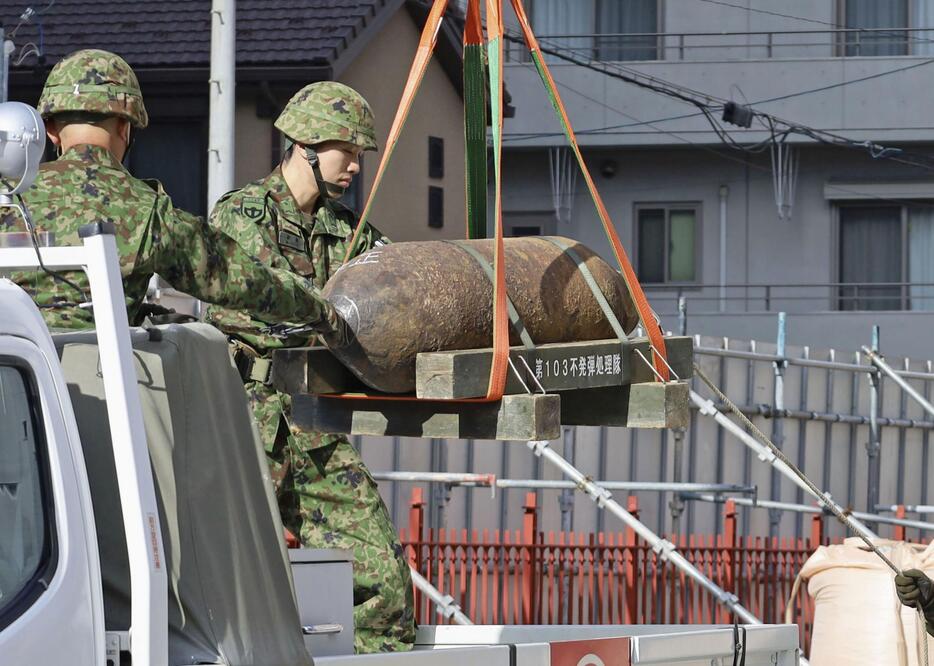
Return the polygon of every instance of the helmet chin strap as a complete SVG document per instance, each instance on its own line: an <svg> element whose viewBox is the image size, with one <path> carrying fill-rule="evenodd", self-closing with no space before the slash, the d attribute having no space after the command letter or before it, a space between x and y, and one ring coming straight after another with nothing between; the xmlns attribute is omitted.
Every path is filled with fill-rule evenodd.
<svg viewBox="0 0 934 666"><path fill-rule="evenodd" d="M320 161L317 153L313 147L305 145L304 148L306 158L312 170L316 183L320 197L325 205L330 205L330 200L340 197L344 189L339 185L326 181L323 177L320 168Z"/></svg>
<svg viewBox="0 0 934 666"><path fill-rule="evenodd" d="M125 166L127 165L131 149L134 143L135 137L135 133L132 124L128 123L127 132L126 148L123 157L122 162Z"/></svg>

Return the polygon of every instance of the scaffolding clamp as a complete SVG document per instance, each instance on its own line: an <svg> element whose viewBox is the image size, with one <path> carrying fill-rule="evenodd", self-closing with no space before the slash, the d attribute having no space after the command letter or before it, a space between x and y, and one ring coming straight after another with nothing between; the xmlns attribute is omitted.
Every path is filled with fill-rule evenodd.
<svg viewBox="0 0 934 666"><path fill-rule="evenodd" d="M652 547L653 552L664 561L668 561L670 554L676 550L676 548L674 544L666 539L660 538Z"/></svg>
<svg viewBox="0 0 934 666"><path fill-rule="evenodd" d="M460 610L454 599L451 595L445 595L436 606L436 612L446 619L450 619L456 611Z"/></svg>
<svg viewBox="0 0 934 666"><path fill-rule="evenodd" d="M712 400L708 399L706 400L700 399L699 410L701 414L709 416L714 416L720 412L716 407ZM696 399L695 402L699 402Z"/></svg>
<svg viewBox="0 0 934 666"><path fill-rule="evenodd" d="M591 494L599 509L604 509L609 501L612 499L612 493L604 487L594 484L593 484L596 489Z"/></svg>
<svg viewBox="0 0 934 666"><path fill-rule="evenodd" d="M527 445L532 451L536 456L541 457L543 453L544 449L548 448L549 444L547 440L531 440L527 442Z"/></svg>

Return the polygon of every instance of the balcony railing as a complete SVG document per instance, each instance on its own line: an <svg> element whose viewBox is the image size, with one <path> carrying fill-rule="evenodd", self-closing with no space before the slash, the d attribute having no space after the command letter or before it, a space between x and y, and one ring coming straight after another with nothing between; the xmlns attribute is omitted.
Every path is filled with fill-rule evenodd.
<svg viewBox="0 0 934 666"><path fill-rule="evenodd" d="M862 29L841 28L821 30L657 33L553 34L538 36L542 47L554 49L583 60L625 61L665 60L686 61L803 58L894 56L934 56L934 28L894 28ZM520 63L528 58L524 45L511 42L507 44L506 59Z"/></svg>
<svg viewBox="0 0 934 666"><path fill-rule="evenodd" d="M713 284L649 284L643 285L658 314L677 315L679 299L683 299L692 313L736 312L776 312L803 313L829 311L934 311L934 282L832 282L828 283L746 283L725 285Z"/></svg>

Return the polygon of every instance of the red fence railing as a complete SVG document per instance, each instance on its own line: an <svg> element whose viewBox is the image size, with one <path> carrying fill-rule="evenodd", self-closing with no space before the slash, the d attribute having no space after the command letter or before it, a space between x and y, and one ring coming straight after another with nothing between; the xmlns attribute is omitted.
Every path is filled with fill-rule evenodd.
<svg viewBox="0 0 934 666"><path fill-rule="evenodd" d="M712 594L663 559L631 530L597 534L540 532L537 528L536 495L527 493L522 530L508 531L424 530L422 489L414 488L409 527L400 531L412 564L443 593L451 595L473 622L487 624L602 624L727 623L733 620ZM737 595L743 605L766 623L782 623L796 575L815 547L824 542L822 515L816 513L807 539L743 537L737 533L737 511L733 502L726 501L721 535L668 537L691 563L723 589ZM794 600L793 620L801 627L802 648L808 649L814 606L802 585ZM416 593L416 619L422 624L444 623L427 598ZM627 509L638 516L637 498L629 497Z"/></svg>

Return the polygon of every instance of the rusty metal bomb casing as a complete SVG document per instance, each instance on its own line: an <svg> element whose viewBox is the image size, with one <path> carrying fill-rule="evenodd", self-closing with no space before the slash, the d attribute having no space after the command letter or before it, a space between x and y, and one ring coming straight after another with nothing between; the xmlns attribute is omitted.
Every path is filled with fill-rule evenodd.
<svg viewBox="0 0 934 666"><path fill-rule="evenodd" d="M377 247L343 266L324 288L324 294L353 329L357 341L341 348L331 347L333 353L366 384L385 393L407 393L415 389L415 362L417 353L492 347L492 282L477 259L457 243L472 246L491 266L495 249L494 240L404 242ZM549 240L539 237L505 238L505 262L507 293L535 344L614 338L615 334L574 259ZM627 333L638 324L638 316L621 275L586 246L569 239L559 239L581 257ZM517 333L511 328L510 345L522 344Z"/></svg>

